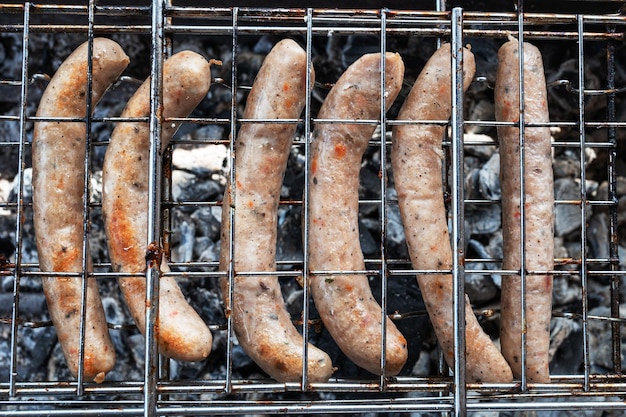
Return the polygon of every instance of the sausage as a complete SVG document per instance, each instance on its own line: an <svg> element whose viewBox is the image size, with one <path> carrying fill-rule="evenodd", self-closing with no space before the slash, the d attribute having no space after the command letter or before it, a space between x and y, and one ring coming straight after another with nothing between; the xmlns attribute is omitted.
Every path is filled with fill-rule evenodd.
<svg viewBox="0 0 626 417"><path fill-rule="evenodd" d="M229 279L224 277L221 281L222 293L227 312L232 318L234 330L240 345L257 364L273 378L280 382L299 381L302 377L302 353L304 344L286 309L277 277L264 275L237 275L237 272L275 272L275 253L277 233L277 213L281 188L296 124L244 123L240 129L235 144L235 171L234 198L230 197L231 185L227 184L223 207L220 265L222 272L234 268L233 305L229 305ZM286 39L276 44L266 57L256 77L246 103L244 119L294 119L299 117L305 103L306 93L306 52L292 40ZM325 352L309 344L307 370L310 382L323 382L329 379L333 371L331 360ZM230 208L234 210L234 259L229 258ZM310 81L315 78L311 68Z"/></svg>
<svg viewBox="0 0 626 417"><path fill-rule="evenodd" d="M87 259L88 271L83 271L83 221L84 185L86 146L86 126L84 122L35 122L32 151L33 167L33 214L40 268L42 272L64 272L85 273L91 271L91 260ZM70 371L74 376L78 375L82 300L82 279L71 277L44 276L42 282L48 308ZM64 61L55 74L43 94L36 115L40 117L67 117L82 118L86 116L86 93L88 86L88 42L81 45ZM109 335L103 308L95 278L88 278L86 301L83 378L101 383L115 364L115 351ZM92 109L97 104L102 96L128 65L129 59L119 45L110 39L95 38L92 47Z"/></svg>
<svg viewBox="0 0 626 417"><path fill-rule="evenodd" d="M140 273L146 271L148 212L150 132L148 122L121 122L115 127L106 151L103 168L103 189L102 206L109 252L113 271L121 273ZM174 278L162 275L159 287L159 305L157 327L157 341L160 353L170 358L181 361L198 361L208 357L212 344L211 332L196 311L189 305ZM187 117L208 92L211 80L209 63L200 55L191 51L181 51L168 58L163 65L163 119ZM119 277L118 282L132 316L140 331L145 332L146 277ZM129 100L121 116L135 118L148 116L150 112L150 78L148 78ZM164 150L181 122L162 122L161 145ZM161 272L169 272L166 263L162 263Z"/></svg>
<svg viewBox="0 0 626 417"><path fill-rule="evenodd" d="M526 313L526 329L521 321L521 279L519 275L503 275L501 299L501 348L516 377L521 379L521 333L526 330L526 373L528 382L549 383L549 357L552 281L551 275L527 275L525 277ZM553 243L554 199L550 127L525 127L524 132L524 175L525 271L552 270L554 266ZM520 215L521 174L520 165L519 128L512 126L498 126L501 166L503 251L503 269L520 271L521 266L520 253L521 244ZM500 48L498 55L499 62L495 87L495 101L496 121L519 122L519 66L518 41L512 38ZM549 122L546 85L541 53L535 46L524 42L523 53L524 79L524 108L525 122L532 123Z"/></svg>
<svg viewBox="0 0 626 417"><path fill-rule="evenodd" d="M310 151L309 202L309 266L311 271L361 271L365 269L364 257L359 244L358 214L359 210L359 173L363 154L375 129L372 124L318 123L314 130ZM350 274L314 275L310 277L311 292L322 321L341 350L357 365L374 374L382 374L381 363L382 311L372 294L366 275ZM347 69L326 97L318 115L318 119L379 119L381 103L381 55L376 53L362 56ZM407 341L388 317L386 323L385 375L397 375L407 360ZM385 93L387 111L398 94L403 82L404 64L399 54L387 53L385 57L386 72Z"/></svg>
<svg viewBox="0 0 626 417"><path fill-rule="evenodd" d="M400 212L404 227L408 249L413 267L419 270L452 270L452 254L443 192L442 173L442 143L446 126L429 124L394 125L392 144L391 159ZM448 120L451 115L451 46L447 43L437 50L425 65L399 112L398 120ZM466 333L466 381L471 382L508 382L512 380L511 370L498 349L480 326L466 297L465 307ZM450 367L454 365L453 304L453 279L450 273L436 274L420 274L417 278L428 313L447 362ZM475 64L473 55L469 49L463 49L464 89L468 87L475 73Z"/></svg>

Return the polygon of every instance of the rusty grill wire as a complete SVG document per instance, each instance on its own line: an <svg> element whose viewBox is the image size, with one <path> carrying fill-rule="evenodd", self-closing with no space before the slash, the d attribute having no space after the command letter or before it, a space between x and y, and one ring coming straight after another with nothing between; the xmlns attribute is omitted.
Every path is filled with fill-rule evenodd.
<svg viewBox="0 0 626 417"><path fill-rule="evenodd" d="M626 384L622 375L621 336L624 320L619 314L620 279L626 274L620 269L618 248L617 159L617 131L626 129L626 121L616 119L615 100L626 91L626 85L615 85L615 64L624 58L615 55L615 46L624 42L626 17L620 13L606 14L479 12L455 8L447 12L443 3L437 3L429 10L268 9L177 6L157 2L144 6L101 6L92 1L86 6L43 4L0 4L0 33L21 33L22 67L15 79L0 73L0 96L19 90L20 114L0 113L0 123L19 125L19 138L0 138L0 150L18 154L16 175L19 192L15 201L0 201L0 210L14 214L14 254L0 260L0 276L14 280L11 314L1 317L0 325L8 330L9 377L0 381L0 414L11 416L39 414L52 415L159 415L359 413L383 412L410 413L428 412L459 416L474 411L626 410ZM59 379L34 381L19 374L19 331L52 325L48 321L33 321L19 315L20 279L43 276L36 264L21 261L25 223L32 222L31 203L26 200L24 183L32 124L35 120L28 89L34 83L45 83L50 74L33 73L29 67L29 41L35 36L56 36L60 33L78 33L86 38L128 33L149 36L151 45L152 109L159 108L162 65L173 44L187 37L221 37L232 54L230 80L214 76L216 85L231 90L232 101L228 117L186 117L187 125L204 126L214 124L228 126L229 137L216 138L174 139L170 147L222 144L232 151L238 125L248 122L238 117L240 94L252 85L239 85L237 77L240 39L268 35L302 39L311 65L313 38L354 35L374 37L380 51L386 51L389 37L449 39L458 47L468 38L505 38L511 34L527 41L540 40L560 41L577 49L576 78L552 80L548 88L566 88L578 105L578 119L550 121L550 128L578 130L578 140L555 142L553 146L578 149L580 161L585 161L588 148L607 152L608 198L589 200L583 185L578 198L556 201L556 205L578 207L581 220L579 258L557 258L552 276L580 275L582 298L580 311L554 311L554 316L579 321L583 329L582 372L569 375L552 375L551 384L530 384L524 380L509 384L463 384L463 308L456 308L456 372L452 377L441 359L439 375L359 378L331 378L330 382L309 384L305 375L299 383L279 383L266 379L238 379L233 376L233 340L230 320L208 323L214 334L223 334L227 344L223 379L169 379L169 363L158 356L154 335L155 309L147 308L149 328L144 344L144 379L108 381L101 384ZM455 305L463 305L465 266L477 262L497 264L501 259L465 258L461 255L466 244L463 207L468 204L488 205L500 202L464 198L463 153L466 146L495 146L492 141L464 143L464 129L473 126L497 127L496 121L467 119L463 106L464 93L457 88L453 97L453 116L444 146L448 148L449 207L454 253ZM172 234L172 211L182 207L220 207L222 201L173 201L170 153L166 153L163 169L158 152L161 119L149 117L153 137L150 164L149 228L145 242L162 241L167 252ZM386 211L398 202L386 194L390 136L384 133L371 138L370 147L380 151L380 198L360 201L360 205L377 205L380 216L380 257L366 259L367 271L356 271L382 280L382 309L399 322L424 311L388 311L387 282L403 276L437 272L412 270L407 259L389 258L386 252ZM589 363L589 323L594 321L610 323L613 369L603 373L595 372ZM609 214L608 258L587 257L587 211L594 206L605 208ZM601 88L585 89L586 49L592 42L606 48L607 84ZM610 317L589 315L587 295L590 278L610 282ZM204 278L216 280L229 274L217 271L217 262L172 263L171 275L192 280ZM308 138L316 121L311 102L315 89L307 88L307 106L300 122L302 133L293 143L308 153ZM592 95L605 99L606 119L587 120L583 103ZM307 279L308 259L286 263L294 268L275 272L278 277ZM146 277L151 305L158 303L158 275L152 268ZM115 278L106 262L95 265L93 274L102 282ZM394 124L404 123L386 116L381 107L381 120L373 121L386 133ZM312 303L304 286L302 323L313 322L309 312ZM115 123L122 120L115 115L87 117L87 123ZM605 129L604 141L587 142L586 131ZM112 333L132 327L132 323L108 323ZM462 60L451 59L456 75L462 74ZM306 340L315 329L310 325L300 327ZM482 272L505 275L515 272L491 268ZM288 205L306 206L307 199L281 202ZM486 317L497 313L497 307L477 311ZM102 143L92 143L85 164L92 167L88 157ZM585 168L578 175L579 184L586 184ZM478 71L475 82L489 83ZM98 209L98 202L90 203L91 210ZM86 232L90 215L85 214ZM307 243L308 228L302 230ZM303 184L306 196L306 168ZM131 83L127 76L120 83Z"/></svg>

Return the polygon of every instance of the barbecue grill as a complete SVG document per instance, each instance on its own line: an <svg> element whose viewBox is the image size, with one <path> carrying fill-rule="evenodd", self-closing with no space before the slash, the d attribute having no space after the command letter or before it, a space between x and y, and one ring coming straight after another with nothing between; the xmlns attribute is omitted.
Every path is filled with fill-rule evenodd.
<svg viewBox="0 0 626 417"><path fill-rule="evenodd" d="M0 197L1 247L0 359L6 368L0 375L0 415L146 415L313 414L466 415L472 412L512 413L589 411L599 416L619 415L626 407L622 298L625 273L620 208L625 200L623 142L626 138L625 4L621 1L540 3L424 2L410 5L356 5L370 8L283 7L205 6L158 1L126 5L92 0L87 4L0 3L0 145L2 193ZM307 204L309 138L325 93L349 63L365 52L400 51L407 66L406 85L390 112L382 110L363 165L361 198L362 244L371 243L366 255L366 272L385 313L397 323L409 340L410 359L400 376L364 374L336 352L341 367L327 383L311 383L305 374L300 382L279 383L267 377L240 351L229 317L220 310L217 281L233 272L220 272L214 248L219 234L209 237L211 228L218 228L225 180L232 175L233 141L242 122L241 113L260 58L274 42L287 36L300 42L318 75L315 85L307 89L307 104L297 129L281 203L278 270L292 316L307 341L326 346L334 344L320 322L305 284L309 277L308 258L299 241L308 237L308 223L300 214ZM456 85L449 131L443 142L448 213L454 254L455 306L462 306L470 277L485 276L496 293L474 308L490 335L497 338L497 280L516 271L503 270L497 247L498 228L475 213L498 212L501 197L479 188L477 176L498 147L492 108L495 47L511 36L537 44L544 54L549 89L554 161L556 177L567 178L568 193L557 193L556 208L569 215L557 231L555 269L547 272L566 287L570 298L554 306L552 334L556 340L560 329L569 329L553 347L551 384L533 384L523 378L512 383L463 383L464 309L456 307L454 369L449 369L434 346L426 314L415 283L415 274L434 272L413 270L400 237L390 158L391 127L401 123L396 113L427 57L445 39L458 47L470 43L478 61L477 76L466 94ZM201 364L178 364L159 356L154 336L158 296L158 273L151 269L145 274L148 281L147 338L139 336L117 293L115 279L104 248L92 250L95 275L106 298L107 318L121 364L100 385L70 376L59 357L53 327L41 302L40 273L34 251L30 191L30 149L37 102L48 80L67 53L54 48L73 47L96 36L114 37L128 53L132 64L87 121L88 137L86 188L91 190L84 218L85 240L98 239L102 234L98 175L109 136L138 81L152 75L151 109L160 108L163 60L175 51L190 47L223 64L212 71L213 87L162 155L158 152L161 123L155 110L147 120L152 128L147 242L161 242L172 271L214 334L214 352ZM205 152L216 160L189 167L186 160ZM188 238L203 235L204 251L189 248ZM449 60L455 74L462 74L462 59L455 55ZM196 212L196 224L183 216ZM200 195L186 192L200 186ZM45 361L31 352L45 352Z"/></svg>

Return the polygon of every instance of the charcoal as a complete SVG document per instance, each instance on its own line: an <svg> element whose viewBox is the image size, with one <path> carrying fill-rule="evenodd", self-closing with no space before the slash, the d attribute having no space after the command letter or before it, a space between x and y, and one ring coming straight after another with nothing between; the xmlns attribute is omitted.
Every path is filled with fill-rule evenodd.
<svg viewBox="0 0 626 417"><path fill-rule="evenodd" d="M177 262L190 262L193 258L194 250L194 246L196 239L196 229L193 222L183 221L178 224L177 234L181 237L172 258Z"/></svg>
<svg viewBox="0 0 626 417"><path fill-rule="evenodd" d="M219 254L220 250L219 241L216 242L207 237L198 237L194 246L194 256L198 261L203 262L215 262L219 260Z"/></svg>
<svg viewBox="0 0 626 417"><path fill-rule="evenodd" d="M500 229L501 225L501 209L499 205L476 205L468 205L465 211L465 226L466 230L469 235L481 235L494 233Z"/></svg>
<svg viewBox="0 0 626 417"><path fill-rule="evenodd" d="M579 229L581 225L581 210L579 205L567 203L557 204L554 211L555 217L555 232L556 236L563 236ZM554 186L555 188L555 200L567 200L580 201L580 185L576 183L573 179L564 178L555 180Z"/></svg>
<svg viewBox="0 0 626 417"><path fill-rule="evenodd" d="M472 262L466 264L465 281L465 291L474 305L482 305L487 303L493 299L498 295L499 291L496 281L500 280L499 276L494 280L490 273L475 273L471 270L483 270L495 269L496 265L490 262ZM492 258L492 254L490 254L487 248L479 241L471 238L468 243L468 255L476 254L477 258L487 259Z"/></svg>
<svg viewBox="0 0 626 417"><path fill-rule="evenodd" d="M501 195L499 174L500 176L500 160L499 153L494 153L492 157L487 161L479 171L478 176L478 185L481 196L489 200L499 200Z"/></svg>
<svg viewBox="0 0 626 417"><path fill-rule="evenodd" d="M215 241L219 239L221 231L221 207L198 207L190 216L191 219L195 227L197 236L208 237L210 240Z"/></svg>
<svg viewBox="0 0 626 417"><path fill-rule="evenodd" d="M474 268L479 269L483 269L486 264L480 263L471 263L466 270L465 275L465 291L474 305L480 306L485 304L495 298L498 293L498 289L493 280L489 274L475 273L471 272Z"/></svg>
<svg viewBox="0 0 626 417"><path fill-rule="evenodd" d="M555 157L553 161L553 169L554 177L558 179L561 178L575 178L579 177L580 173L580 164L579 153L572 151L574 150L566 149Z"/></svg>
<svg viewBox="0 0 626 417"><path fill-rule="evenodd" d="M581 296L580 277L576 276L572 277L568 275L555 275L553 278L553 289L552 293L553 297L553 306L565 306L581 300Z"/></svg>
<svg viewBox="0 0 626 417"><path fill-rule="evenodd" d="M22 319L42 316L47 310L45 303L45 298L41 292L20 292L19 299L19 313ZM0 316L4 317L8 317L12 315L14 299L12 289L10 289L5 293L0 293Z"/></svg>
<svg viewBox="0 0 626 417"><path fill-rule="evenodd" d="M589 248L589 257L607 259L609 258L609 242L611 241L610 237L609 222L607 213L599 213L590 218L587 233Z"/></svg>
<svg viewBox="0 0 626 417"><path fill-rule="evenodd" d="M479 186L479 178L480 168L473 168L468 171L465 176L464 187L465 197L468 199L477 199L481 197Z"/></svg>
<svg viewBox="0 0 626 417"><path fill-rule="evenodd" d="M591 319L588 324L589 338L589 349L590 355L589 359L591 364L602 367L608 370L613 369L612 349L611 334L611 322L606 320ZM588 315L602 317L611 317L610 308L601 306L590 310ZM622 367L618 372L626 370L626 338L622 331L621 340L621 355ZM620 305L620 317L625 317L626 311L626 306Z"/></svg>

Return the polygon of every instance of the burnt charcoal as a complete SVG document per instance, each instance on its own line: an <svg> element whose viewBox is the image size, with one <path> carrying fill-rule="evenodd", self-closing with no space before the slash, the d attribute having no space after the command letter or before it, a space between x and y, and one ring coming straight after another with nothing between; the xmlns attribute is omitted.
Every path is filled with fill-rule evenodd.
<svg viewBox="0 0 626 417"><path fill-rule="evenodd" d="M184 201L199 202L212 200L221 195L223 191L223 187L214 181L209 181L203 180L194 174L185 171L175 170L173 173L173 179L174 183L173 190L173 195L174 201ZM195 207L183 206L179 209L183 211L189 212L194 211Z"/></svg>
<svg viewBox="0 0 626 417"><path fill-rule="evenodd" d="M578 116L578 98L577 93L572 93L564 86L550 88L549 103L552 120L570 118ZM578 61L576 58L568 59L558 62L550 62L552 58L559 59L554 55L553 57L545 57L546 79L548 83L557 80L567 80L574 89L578 89ZM588 68L585 72L585 89L599 89L603 88L602 84L598 76L600 69L596 64L595 71ZM588 115L592 113L599 108L604 108L597 102L601 100L600 96L587 95L585 98L585 110ZM585 60L587 64L597 61L595 60ZM559 68L555 71L550 71L554 68ZM561 52L568 48L561 48Z"/></svg>
<svg viewBox="0 0 626 417"><path fill-rule="evenodd" d="M9 180L13 178L18 171L19 153L17 147L7 146L2 146L0 149L0 157L3 162L0 166L0 179L5 179ZM19 123L4 122L0 122L0 142L20 142L19 129ZM0 101L0 106L2 106L2 101Z"/></svg>
<svg viewBox="0 0 626 417"><path fill-rule="evenodd" d="M21 182L21 188L22 196L24 203L28 203L32 202L32 168L25 168L23 171L23 175L21 179L16 175L11 183L10 189L7 200L13 202L17 202L20 194L20 180Z"/></svg>
<svg viewBox="0 0 626 417"><path fill-rule="evenodd" d="M490 262L469 262L466 264L465 283L465 290L473 304L480 306L487 303L496 297L499 293L499 289L496 282L500 282L500 275L495 282L493 278L490 273L473 273L472 270L483 270L496 269L498 266ZM496 257L479 241L471 238L468 242L468 257L475 255L479 258L488 259Z"/></svg>
<svg viewBox="0 0 626 417"><path fill-rule="evenodd" d="M494 153L492 157L485 163L478 173L478 188L481 196L489 200L499 200L501 196L500 181L499 177L500 175L500 160L499 153Z"/></svg>
<svg viewBox="0 0 626 417"><path fill-rule="evenodd" d="M360 199L366 199L371 200L380 198L381 186L381 182L379 176L379 168L378 164L373 166L366 166L362 168L360 172L359 195ZM377 209L376 204L369 204L361 206L366 215Z"/></svg>
<svg viewBox="0 0 626 417"><path fill-rule="evenodd" d="M465 198L470 199L484 199L496 201L500 199L501 194L500 183L500 162L499 153L495 152L488 158L486 163L483 163L480 158L475 157L471 158L465 157L466 168L465 179ZM476 164L476 167L471 168L469 167ZM468 164L470 160L474 163Z"/></svg>
<svg viewBox="0 0 626 417"><path fill-rule="evenodd" d="M46 365L51 352L57 341L56 333L52 327L41 327L29 329L23 328L19 330L18 341L19 339L18 352L18 365L17 369L18 377L23 380L29 380L34 375L42 376L42 370Z"/></svg>
<svg viewBox="0 0 626 417"><path fill-rule="evenodd" d="M29 293L42 291L42 287L41 280L39 277L30 276L20 277L19 287L21 292L25 292ZM2 290L8 293L12 293L14 284L14 277L9 276L2 279Z"/></svg>
<svg viewBox="0 0 626 417"><path fill-rule="evenodd" d="M554 375L568 375L580 373L583 360L583 354L582 349L583 345L582 334L582 328L577 322L567 319L563 319L553 318L551 324L551 333L555 338L551 340L550 352L552 359L550 363L550 373Z"/></svg>
<svg viewBox="0 0 626 417"><path fill-rule="evenodd" d="M19 298L19 313L22 319L31 319L42 316L47 310L45 302L45 298L41 292L26 292L20 289ZM0 293L0 316L5 317L11 316L13 309L13 302L14 300L12 288L5 293Z"/></svg>
<svg viewBox="0 0 626 417"><path fill-rule="evenodd" d="M465 291L474 305L479 306L483 305L494 299L499 292L497 287L489 274L475 273L471 272L473 268L482 269L485 264L481 263L468 264L465 274Z"/></svg>
<svg viewBox="0 0 626 417"><path fill-rule="evenodd" d="M281 288L287 310L290 314L293 320L299 320L303 311L304 303L303 296L304 292L297 280L293 277L287 277L281 280Z"/></svg>
<svg viewBox="0 0 626 417"><path fill-rule="evenodd" d="M107 322L114 325L122 325L129 324L134 325L134 323L128 312L122 306L123 301L115 297L101 297L104 310ZM127 361L125 359L128 355L127 342L124 337L123 332L115 331L109 331L110 336L115 348L117 357L123 357L122 362Z"/></svg>
<svg viewBox="0 0 626 417"><path fill-rule="evenodd" d="M377 254L379 251L379 244L370 231L363 222L359 221L359 237L361 249L365 257L371 256Z"/></svg>
<svg viewBox="0 0 626 417"><path fill-rule="evenodd" d="M388 255L392 257L403 259L408 259L408 250L405 239L405 230L401 218L399 208L396 204L388 205L387 212L387 218L386 239L385 243L387 246ZM387 190L387 199L397 199L397 193L395 188L388 187Z"/></svg>
<svg viewBox="0 0 626 417"><path fill-rule="evenodd" d="M490 159L497 152L497 148L492 137L487 135L468 132L464 133L464 145L465 159L469 156L475 157L484 162ZM483 144L490 142L494 144L494 145Z"/></svg>
<svg viewBox="0 0 626 417"><path fill-rule="evenodd" d="M611 322L606 320L591 319L588 324L589 338L589 345L590 363L596 366L602 367L608 370L613 369L612 349L610 348L612 345L611 337L612 333L611 328ZM601 317L611 317L610 309L607 307L597 307L589 311L589 315ZM624 361L626 357L626 347L625 338L622 331L621 344L621 348L622 368L616 371L623 372L626 368ZM626 313L626 308L622 305L620 308L620 317L624 317Z"/></svg>
<svg viewBox="0 0 626 417"><path fill-rule="evenodd" d="M587 233L589 248L588 256L594 258L609 259L609 242L611 241L610 236L609 221L607 213L597 213L596 215L590 218Z"/></svg>
<svg viewBox="0 0 626 417"><path fill-rule="evenodd" d="M464 187L465 197L468 199L475 199L480 198L480 194L478 182L480 169L476 168L472 168L465 176Z"/></svg>
<svg viewBox="0 0 626 417"><path fill-rule="evenodd" d="M575 178L579 177L580 173L580 166L579 153L575 152L571 150L567 149L561 153L556 156L553 161L553 171L555 179L562 178Z"/></svg>
<svg viewBox="0 0 626 417"><path fill-rule="evenodd" d="M194 246L196 239L196 229L193 222L183 221L179 223L176 232L180 239L172 255L172 259L176 262L190 262L193 258L194 250Z"/></svg>
<svg viewBox="0 0 626 417"><path fill-rule="evenodd" d="M555 236L564 236L577 230L580 229L582 223L581 216L581 209L579 204L573 204L569 202L568 203L556 204L554 212L555 218ZM555 193L555 200L580 201L581 195L580 184L573 179L568 178L556 179L554 183ZM588 215L591 215L592 208L588 207L587 211Z"/></svg>
<svg viewBox="0 0 626 417"><path fill-rule="evenodd" d="M200 262L216 262L219 260L220 250L220 245L219 241L213 241L206 237L202 237L197 238L194 247L195 252L194 253L195 258Z"/></svg>
<svg viewBox="0 0 626 417"><path fill-rule="evenodd" d="M411 371L411 375L418 376L428 376L434 374L433 365L429 354L425 351L421 351L419 356L414 365Z"/></svg>
<svg viewBox="0 0 626 417"><path fill-rule="evenodd" d="M580 278L576 276L571 277L567 275L564 276L560 275L555 275L553 278L553 306L565 306L581 300L581 295Z"/></svg>
<svg viewBox="0 0 626 417"><path fill-rule="evenodd" d="M498 205L483 205L473 204L467 206L465 212L465 224L466 232L471 236L489 234L494 233L501 228L501 207Z"/></svg>
<svg viewBox="0 0 626 417"><path fill-rule="evenodd" d="M276 261L299 262L303 261L303 253L301 231L301 207L297 206L289 206L285 208L281 207L278 211L279 216L277 237ZM281 265L279 269L291 269L292 264Z"/></svg>
<svg viewBox="0 0 626 417"><path fill-rule="evenodd" d="M199 207L190 216L196 229L196 235L206 237L213 241L219 240L221 231L221 207Z"/></svg>

